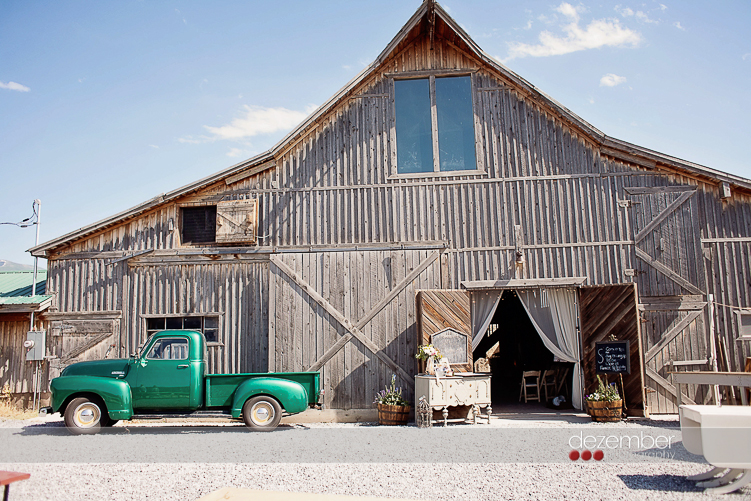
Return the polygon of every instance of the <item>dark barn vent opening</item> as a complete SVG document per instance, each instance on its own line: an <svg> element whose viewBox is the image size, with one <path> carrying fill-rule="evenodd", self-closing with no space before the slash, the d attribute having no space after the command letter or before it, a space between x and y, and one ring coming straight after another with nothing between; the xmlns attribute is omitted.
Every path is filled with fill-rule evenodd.
<svg viewBox="0 0 751 501"><path fill-rule="evenodd" d="M216 228L217 206L200 206L198 207L185 207L181 208L181 239L183 243L212 243L216 241Z"/></svg>

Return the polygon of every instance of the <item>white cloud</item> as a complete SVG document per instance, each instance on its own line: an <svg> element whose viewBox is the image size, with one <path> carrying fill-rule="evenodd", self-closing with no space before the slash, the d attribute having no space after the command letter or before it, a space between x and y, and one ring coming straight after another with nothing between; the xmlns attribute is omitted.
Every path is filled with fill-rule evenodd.
<svg viewBox="0 0 751 501"><path fill-rule="evenodd" d="M534 45L516 42L510 44L508 56L505 61L528 56L535 57L542 57L567 54L578 51L598 48L606 46L616 47L629 46L633 47L638 46L642 39L640 34L622 26L617 19L600 19L591 21L585 28L579 27L579 10L564 1L555 10L567 18L568 22L560 26L566 36L558 36L548 31L541 32L539 36L540 44Z"/></svg>
<svg viewBox="0 0 751 501"><path fill-rule="evenodd" d="M616 6L615 9L621 16L625 17L629 17L635 15L634 11L630 8L626 7L621 9L620 6Z"/></svg>
<svg viewBox="0 0 751 501"><path fill-rule="evenodd" d="M23 92L29 92L30 88L21 84L11 81L10 80L7 84L1 81L0 82L0 89L13 90Z"/></svg>
<svg viewBox="0 0 751 501"><path fill-rule="evenodd" d="M614 87L627 81L626 77L620 76L613 73L610 73L603 76L600 80L600 86Z"/></svg>
<svg viewBox="0 0 751 501"><path fill-rule="evenodd" d="M677 28L684 31L686 30L681 24L680 22L676 21L673 25Z"/></svg>
<svg viewBox="0 0 751 501"><path fill-rule="evenodd" d="M594 104L595 102L595 100L594 99L590 97L588 100L590 104Z"/></svg>
<svg viewBox="0 0 751 501"><path fill-rule="evenodd" d="M159 149L159 146L158 145L150 144L149 146L154 149Z"/></svg>
<svg viewBox="0 0 751 501"><path fill-rule="evenodd" d="M647 14L642 11L637 11L636 14L636 18L643 22L650 24L659 24L659 21L649 18Z"/></svg>
<svg viewBox="0 0 751 501"><path fill-rule="evenodd" d="M242 150L238 148L232 148L225 154L229 157L234 158L238 157L243 156L243 150Z"/></svg>
<svg viewBox="0 0 751 501"><path fill-rule="evenodd" d="M747 53L742 56L742 60L744 60L744 61L750 58L751 58L751 53Z"/></svg>
<svg viewBox="0 0 751 501"><path fill-rule="evenodd" d="M289 130L304 120L316 107L311 105L304 111L297 111L284 108L270 108L244 105L240 116L232 120L229 124L217 127L203 126L214 136L210 139L220 139L239 140L259 135Z"/></svg>
<svg viewBox="0 0 751 501"><path fill-rule="evenodd" d="M662 4L660 4L660 7L659 5L661 11L663 11L667 10L668 7L666 5Z"/></svg>

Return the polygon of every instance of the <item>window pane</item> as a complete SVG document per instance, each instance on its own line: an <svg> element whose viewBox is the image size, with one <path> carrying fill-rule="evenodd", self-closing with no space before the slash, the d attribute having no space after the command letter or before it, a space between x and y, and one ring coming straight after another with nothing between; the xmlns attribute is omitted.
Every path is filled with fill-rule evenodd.
<svg viewBox="0 0 751 501"><path fill-rule="evenodd" d="M169 329L176 329L178 330L182 329L182 318L181 318L170 317L166 318L166 328Z"/></svg>
<svg viewBox="0 0 751 501"><path fill-rule="evenodd" d="M152 347L147 356L148 359L163 359L163 346L164 340L158 340Z"/></svg>
<svg viewBox="0 0 751 501"><path fill-rule="evenodd" d="M147 318L147 331L161 330L165 330L165 322L164 318Z"/></svg>
<svg viewBox="0 0 751 501"><path fill-rule="evenodd" d="M395 102L397 149L397 172L402 173L434 172L433 159L429 83L429 79L416 79L412 80L395 80Z"/></svg>
<svg viewBox="0 0 751 501"><path fill-rule="evenodd" d="M206 329L215 328L219 327L218 326L218 317L205 317L204 320L204 325Z"/></svg>
<svg viewBox="0 0 751 501"><path fill-rule="evenodd" d="M447 77L435 79L438 126L439 158L441 171L472 170L476 169L474 125L471 92L471 83L469 75L462 77Z"/></svg>
<svg viewBox="0 0 751 501"><path fill-rule="evenodd" d="M206 329L204 332L205 338L207 342L216 342L218 341L217 330L215 329Z"/></svg>
<svg viewBox="0 0 751 501"><path fill-rule="evenodd" d="M751 314L741 314L740 321L741 319L740 326L740 336L747 337L751 337Z"/></svg>
<svg viewBox="0 0 751 501"><path fill-rule="evenodd" d="M183 327L184 329L197 330L201 331L201 317L184 317Z"/></svg>

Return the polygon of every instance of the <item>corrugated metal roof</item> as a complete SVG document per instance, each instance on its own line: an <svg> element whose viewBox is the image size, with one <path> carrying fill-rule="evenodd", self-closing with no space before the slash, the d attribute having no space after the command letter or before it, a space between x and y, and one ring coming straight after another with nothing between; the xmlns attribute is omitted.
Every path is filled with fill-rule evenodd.
<svg viewBox="0 0 751 501"><path fill-rule="evenodd" d="M0 305L37 305L42 303L52 297L52 295L36 295L34 296L27 296L5 297L0 296Z"/></svg>
<svg viewBox="0 0 751 501"><path fill-rule="evenodd" d="M0 304L5 305L40 304L53 296L45 295L47 272L46 270L39 270L37 276L36 295L31 296L33 273L32 271L0 271Z"/></svg>

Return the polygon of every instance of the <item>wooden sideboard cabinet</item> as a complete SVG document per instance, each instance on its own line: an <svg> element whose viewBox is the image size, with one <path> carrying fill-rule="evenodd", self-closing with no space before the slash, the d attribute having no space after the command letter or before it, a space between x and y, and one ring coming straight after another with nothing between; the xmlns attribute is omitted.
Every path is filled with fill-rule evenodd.
<svg viewBox="0 0 751 501"><path fill-rule="evenodd" d="M489 423L492 412L491 399L490 374L480 374L474 373L466 375L459 375L437 378L433 375L422 374L415 376L415 409L418 409L419 399L424 396L429 406L434 410L442 410L444 425L446 427L449 413L448 408L455 406L471 406L475 425L483 407Z"/></svg>

